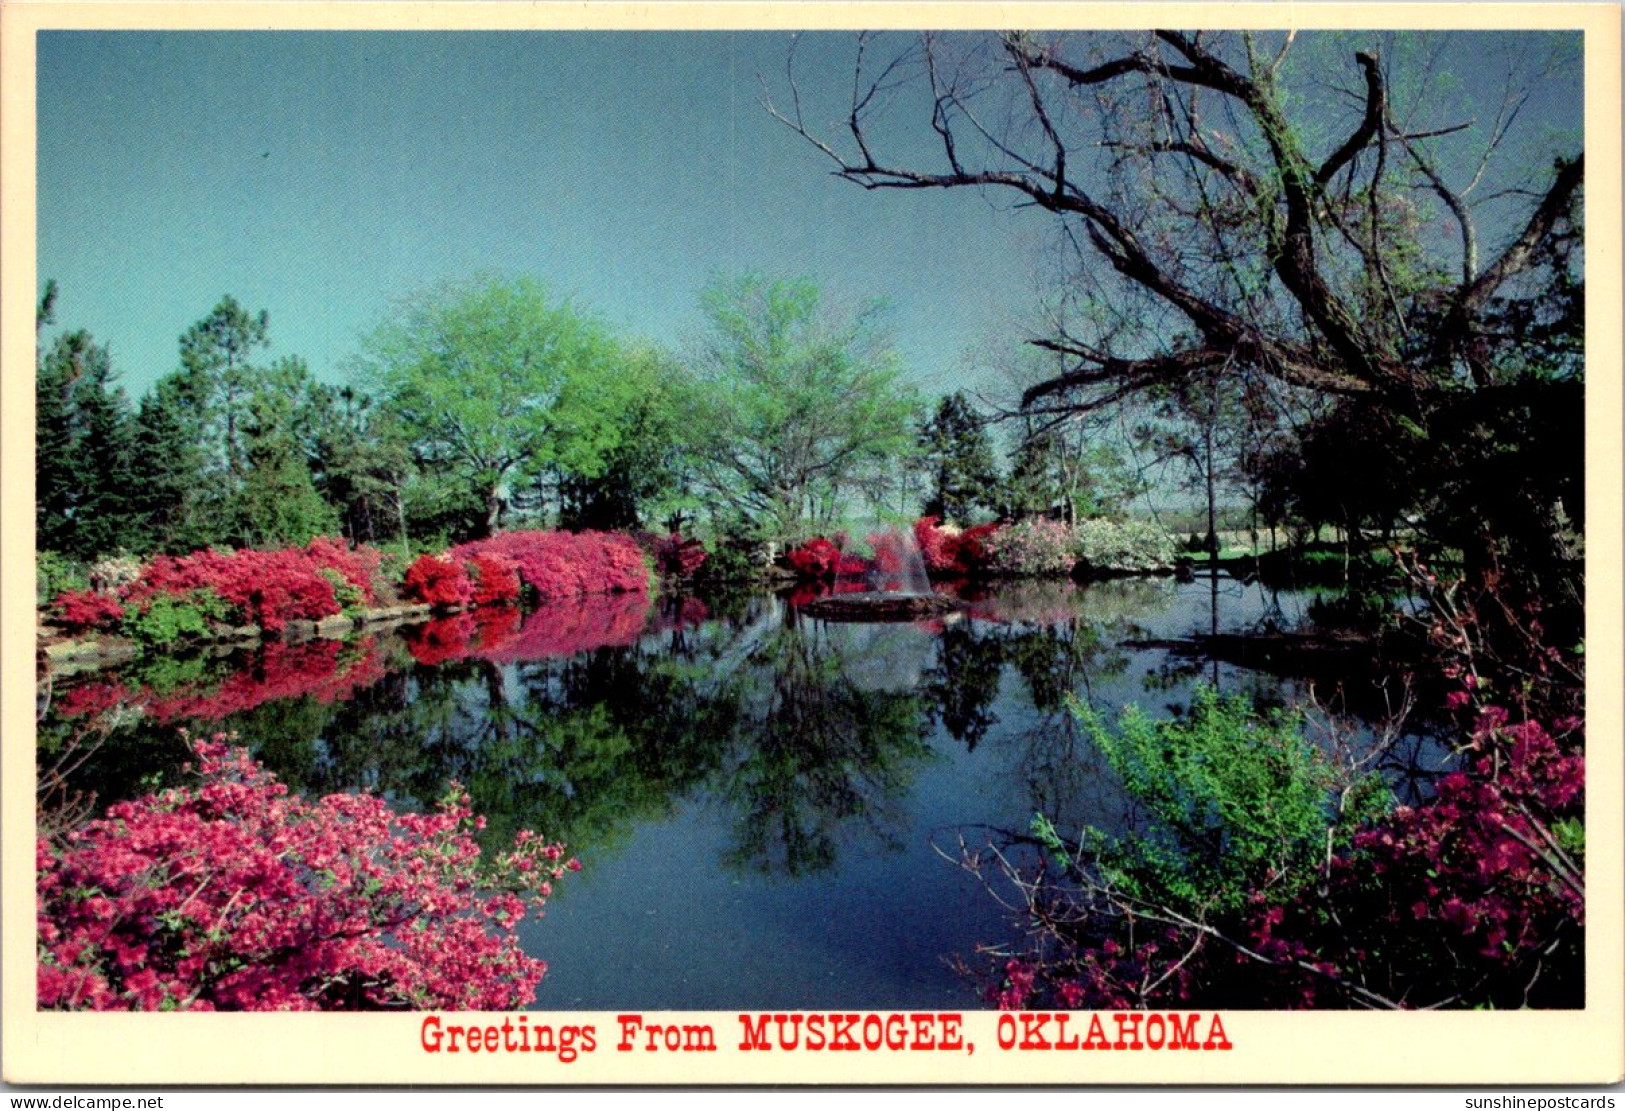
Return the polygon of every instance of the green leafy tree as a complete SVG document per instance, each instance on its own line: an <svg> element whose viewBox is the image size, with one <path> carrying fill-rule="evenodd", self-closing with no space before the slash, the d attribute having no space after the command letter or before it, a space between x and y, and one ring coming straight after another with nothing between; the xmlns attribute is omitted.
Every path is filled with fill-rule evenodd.
<svg viewBox="0 0 1625 1111"><path fill-rule="evenodd" d="M499 531L510 496L552 469L565 476L601 475L624 430L623 414L633 400L633 384L618 373L617 348L602 325L530 278L488 278L438 285L411 298L367 338L358 371L375 383L413 444L423 468L482 504L483 516L475 528L488 535Z"/></svg>
<svg viewBox="0 0 1625 1111"><path fill-rule="evenodd" d="M941 400L934 415L921 429L919 436L919 462L930 482L930 492L923 508L925 514L964 525L979 512L990 513L996 511L996 492L1000 482L991 443L983 423L961 391L957 391Z"/></svg>
<svg viewBox="0 0 1625 1111"><path fill-rule="evenodd" d="M657 523L676 532L697 502L689 490L690 478L687 448L692 436L689 418L695 404L685 368L654 347L629 348L621 357L619 374L628 391L628 402L619 412L620 422L614 445L605 454L601 471L591 474L577 472L560 481L560 523L568 528L632 529Z"/></svg>
<svg viewBox="0 0 1625 1111"><path fill-rule="evenodd" d="M711 284L702 297L709 330L693 361L707 405L697 419L703 434L697 453L704 485L737 517L786 536L832 521L853 494L883 495L914 449L913 425L920 403L902 380L900 364L875 303L849 314L832 310L808 280L774 280L751 274Z"/></svg>

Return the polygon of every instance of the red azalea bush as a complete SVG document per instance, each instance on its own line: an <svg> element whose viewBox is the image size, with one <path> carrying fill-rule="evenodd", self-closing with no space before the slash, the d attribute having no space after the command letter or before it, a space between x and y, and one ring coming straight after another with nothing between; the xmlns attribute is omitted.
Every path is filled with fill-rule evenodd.
<svg viewBox="0 0 1625 1111"><path fill-rule="evenodd" d="M785 552L785 559L789 566L800 578L814 580L866 574L870 566L869 562L857 557L844 554L842 545L823 537L815 537Z"/></svg>
<svg viewBox="0 0 1625 1111"><path fill-rule="evenodd" d="M975 576L986 574L990 570L991 558L988 548L989 539L999 532L999 524L990 523L963 530L941 525L939 517L927 516L916 521L914 528L915 538L928 572L946 577Z"/></svg>
<svg viewBox="0 0 1625 1111"><path fill-rule="evenodd" d="M841 555L840 550L830 541L821 537L815 537L796 547L786 551L785 558L790 568L803 578L814 579L834 577Z"/></svg>
<svg viewBox="0 0 1625 1111"><path fill-rule="evenodd" d="M477 629L473 613L463 613L439 618L414 627L405 634L408 650L417 663L428 666L436 666L445 662L464 658L469 654L471 641Z"/></svg>
<svg viewBox="0 0 1625 1111"><path fill-rule="evenodd" d="M497 552L482 552L469 559L465 565L474 584L472 600L477 605L513 602L518 600L521 587L517 562Z"/></svg>
<svg viewBox="0 0 1625 1111"><path fill-rule="evenodd" d="M986 523L963 531L959 536L954 558L956 565L963 568L965 573L973 576L986 574L991 568L991 556L988 546L991 538L1000 531L1001 526L996 523Z"/></svg>
<svg viewBox="0 0 1625 1111"><path fill-rule="evenodd" d="M680 578L692 577L707 561L709 554L703 542L697 539L682 537L680 533L674 532L665 536L641 534L638 542L649 554L657 571L662 575Z"/></svg>
<svg viewBox="0 0 1625 1111"><path fill-rule="evenodd" d="M320 537L307 544L303 552L320 567L337 572L359 595L364 602L370 605L377 602L376 590L383 553L377 549L364 545L351 546L341 539Z"/></svg>
<svg viewBox="0 0 1625 1111"><path fill-rule="evenodd" d="M335 588L335 579L346 584L367 604L375 600L373 578L380 556L372 549L350 549L340 541L320 538L305 547L268 551L244 549L234 551L200 550L183 557L159 556L146 566L125 594L125 600L142 608L160 593L182 598L199 590L211 591L232 606L234 619L278 633L292 620L317 620L340 613L343 607Z"/></svg>
<svg viewBox="0 0 1625 1111"><path fill-rule="evenodd" d="M71 631L107 628L117 624L124 616L124 607L114 595L90 590L64 592L58 595L53 605L54 616L58 622Z"/></svg>
<svg viewBox="0 0 1625 1111"><path fill-rule="evenodd" d="M62 842L37 840L38 1007L62 1010L314 1010L365 1009L508 1010L529 1004L546 965L520 951L515 931L526 914L576 862L564 858L563 847L521 831L513 848L484 867L473 833L484 825L455 788L432 814L399 814L375 796L334 794L313 802L294 794L223 736L194 744L199 763L197 784L121 803Z"/></svg>
<svg viewBox="0 0 1625 1111"><path fill-rule="evenodd" d="M474 588L465 569L460 561L424 554L409 567L403 580L403 588L407 596L437 608L452 608L466 606L473 598Z"/></svg>
<svg viewBox="0 0 1625 1111"><path fill-rule="evenodd" d="M482 554L499 554L514 561L523 582L541 602L584 594L633 592L646 593L650 585L649 567L637 542L625 535L593 531L573 532L518 531L460 545L450 550L449 557L464 561Z"/></svg>

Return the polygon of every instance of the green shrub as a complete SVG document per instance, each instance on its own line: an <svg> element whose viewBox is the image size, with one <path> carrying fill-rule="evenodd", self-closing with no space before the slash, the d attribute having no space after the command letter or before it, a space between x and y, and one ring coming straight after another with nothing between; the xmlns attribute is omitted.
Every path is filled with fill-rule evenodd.
<svg viewBox="0 0 1625 1111"><path fill-rule="evenodd" d="M366 612L366 598L362 589L352 583L338 570L329 567L319 568L319 574L332 585L335 598L343 615L354 618Z"/></svg>
<svg viewBox="0 0 1625 1111"><path fill-rule="evenodd" d="M85 564L54 552L41 550L36 555L36 604L43 609L62 593L89 590L90 584Z"/></svg>
<svg viewBox="0 0 1625 1111"><path fill-rule="evenodd" d="M706 582L729 583L743 583L761 580L767 563L762 543L749 537L721 537L712 544L708 558L697 570L695 577Z"/></svg>
<svg viewBox="0 0 1625 1111"><path fill-rule="evenodd" d="M1290 711L1256 714L1242 696L1222 697L1210 687L1201 686L1184 717L1155 722L1133 706L1124 711L1115 730L1107 727L1088 706L1073 703L1083 728L1151 819L1146 832L1115 838L1096 830L1086 831L1082 847L1110 886L1136 899L1199 916L1238 910L1253 891L1264 891L1283 899L1314 879L1328 849L1328 829L1334 845L1346 843L1359 822L1384 812L1388 796L1377 778L1344 776L1327 756L1302 735L1302 716Z"/></svg>
<svg viewBox="0 0 1625 1111"><path fill-rule="evenodd" d="M122 622L125 634L145 646L167 648L178 643L208 636L214 624L224 620L230 610L229 603L212 591L201 589L182 595L155 593L142 607L131 606Z"/></svg>

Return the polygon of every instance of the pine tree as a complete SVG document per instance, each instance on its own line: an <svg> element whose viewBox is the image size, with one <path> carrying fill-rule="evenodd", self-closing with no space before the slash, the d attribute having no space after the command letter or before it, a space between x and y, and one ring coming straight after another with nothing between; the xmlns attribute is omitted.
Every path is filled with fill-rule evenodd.
<svg viewBox="0 0 1625 1111"><path fill-rule="evenodd" d="M133 501L144 536L142 547L150 550L181 551L205 545L213 539L204 523L199 507L203 482L203 455L197 405L186 379L176 372L159 380L152 392L143 398L134 422L134 457L143 477L133 492Z"/></svg>
<svg viewBox="0 0 1625 1111"><path fill-rule="evenodd" d="M193 397L202 405L200 416L206 421L211 467L224 471L232 488L241 482L247 471L246 425L249 419L248 408L255 392L257 372L250 360L255 349L269 346L267 311L252 315L227 294L208 316L188 329L180 339L181 372L187 377Z"/></svg>
<svg viewBox="0 0 1625 1111"><path fill-rule="evenodd" d="M305 363L296 357L282 360L257 376L241 428L245 472L227 512L235 538L246 545L270 548L308 543L313 537L338 532L338 515L315 489L306 445L301 442L304 402L312 384Z"/></svg>
<svg viewBox="0 0 1625 1111"><path fill-rule="evenodd" d="M115 385L109 351L95 342L88 332L80 330L58 336L38 366L36 417L36 519L38 548L89 559L132 544L130 532L134 511L129 498L133 489L130 418L123 390Z"/></svg>
<svg viewBox="0 0 1625 1111"><path fill-rule="evenodd" d="M82 480L76 542L78 553L87 558L135 547L139 538L131 496L138 483L133 454L133 426L128 402L122 388L112 384L113 372L107 349L101 348L101 357L92 361L76 392L79 425L82 433L79 455Z"/></svg>
<svg viewBox="0 0 1625 1111"><path fill-rule="evenodd" d="M979 510L996 511L995 494L1000 482L990 442L982 422L960 391L942 399L934 416L920 431L919 442L923 465L927 470L932 489L924 507L924 514L964 525Z"/></svg>
<svg viewBox="0 0 1625 1111"><path fill-rule="evenodd" d="M317 383L311 385L306 403L313 483L323 499L337 511L343 535L354 542L374 542L406 539L404 490L414 470L411 449L397 419L374 399L350 386L334 388Z"/></svg>

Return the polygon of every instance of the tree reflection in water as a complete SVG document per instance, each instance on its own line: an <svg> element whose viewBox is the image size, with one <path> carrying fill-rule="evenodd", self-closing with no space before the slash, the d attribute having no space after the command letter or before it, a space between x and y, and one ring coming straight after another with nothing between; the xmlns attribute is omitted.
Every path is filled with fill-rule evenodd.
<svg viewBox="0 0 1625 1111"><path fill-rule="evenodd" d="M465 785L493 843L534 827L590 858L611 855L640 829L699 799L724 810L730 834L719 863L744 872L803 877L837 868L844 851L896 850L910 823L910 796L919 777L959 743L966 754L994 744L1004 783L988 784L1047 813L1112 822L1115 781L1077 731L1065 701L1123 681L1132 662L1156 685L1176 678L1122 645L1175 603L1173 583L1130 581L1080 588L1068 583L1012 584L991 592L965 592L962 613L913 625L849 626L806 620L770 595L734 596L711 608L693 599L584 598L530 612L492 607L346 643L271 644L256 652L150 661L140 667L60 683L40 731L41 767L72 769L52 785L55 796L94 797L100 806L172 781L185 752L175 730L234 731L291 788L309 795L367 787L404 806L432 801L453 778Z"/></svg>

